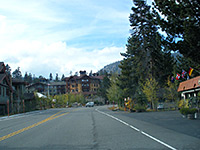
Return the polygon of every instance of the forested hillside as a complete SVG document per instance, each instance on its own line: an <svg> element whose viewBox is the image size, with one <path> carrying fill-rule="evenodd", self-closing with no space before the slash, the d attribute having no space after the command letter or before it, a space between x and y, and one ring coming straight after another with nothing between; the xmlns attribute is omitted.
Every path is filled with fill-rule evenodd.
<svg viewBox="0 0 200 150"><path fill-rule="evenodd" d="M100 74L104 74L104 72L111 73L111 74L114 73L120 74L121 73L121 69L119 67L121 61L117 61L117 62L112 63L108 65L104 66L105 67L101 69L98 73Z"/></svg>

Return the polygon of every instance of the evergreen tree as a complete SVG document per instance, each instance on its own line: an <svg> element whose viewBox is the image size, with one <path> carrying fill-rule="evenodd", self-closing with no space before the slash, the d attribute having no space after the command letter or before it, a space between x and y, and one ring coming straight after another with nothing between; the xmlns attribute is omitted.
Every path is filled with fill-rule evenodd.
<svg viewBox="0 0 200 150"><path fill-rule="evenodd" d="M55 81L59 81L58 73L56 73L56 77Z"/></svg>
<svg viewBox="0 0 200 150"><path fill-rule="evenodd" d="M175 70L177 72L174 72L174 77L176 74L177 73L178 73L182 75L182 73L183 69L186 73L187 72L184 78L181 77L180 81L182 81L187 80L188 72L189 74L189 69L190 67L194 69L194 70L191 77L194 77L199 75L199 71L200 63L199 65L192 61L190 60L192 59L187 58L182 55L178 55L180 56L177 56L177 60Z"/></svg>
<svg viewBox="0 0 200 150"><path fill-rule="evenodd" d="M165 31L167 34L166 42L167 40L169 48L175 51L178 50L185 57L190 59L198 64L200 64L200 55L199 51L200 47L200 5L199 0L154 0L154 7L157 8L153 10L157 10L157 17L158 23L164 32ZM162 13L162 17L158 14Z"/></svg>
<svg viewBox="0 0 200 150"><path fill-rule="evenodd" d="M114 102L118 103L118 105L122 106L123 97L122 96L122 90L118 87L117 82L118 82L117 77L119 75L115 74L112 74L111 78L110 79L110 87L105 91L107 91L107 95L108 99L112 104L113 100Z"/></svg>
<svg viewBox="0 0 200 150"><path fill-rule="evenodd" d="M33 82L32 74L30 73L29 72L28 78L28 82L31 83Z"/></svg>
<svg viewBox="0 0 200 150"><path fill-rule="evenodd" d="M53 76L52 73L50 73L49 78L50 82L51 81L53 80Z"/></svg>
<svg viewBox="0 0 200 150"><path fill-rule="evenodd" d="M61 80L62 81L64 81L65 77L63 73Z"/></svg>
<svg viewBox="0 0 200 150"><path fill-rule="evenodd" d="M134 0L134 7L131 8L133 12L130 16L130 21L132 29L131 37L128 40L127 49L126 53L121 54L126 58L121 62L120 68L122 69L121 74L119 78L119 86L124 92L124 97L128 97L134 98L136 91L140 91L140 83L144 83L147 79L151 77L153 78L162 85L166 82L167 78L171 73L173 66L173 59L169 50L164 47L163 37L161 35L158 31L158 27L155 20L155 14L151 10L150 6L147 5L145 1Z"/></svg>
<svg viewBox="0 0 200 150"><path fill-rule="evenodd" d="M22 78L22 74L20 70L20 67L18 67L12 74L13 78L23 79Z"/></svg>
<svg viewBox="0 0 200 150"><path fill-rule="evenodd" d="M8 64L4 67L6 67L6 73L9 75L11 75L11 68Z"/></svg>
<svg viewBox="0 0 200 150"><path fill-rule="evenodd" d="M89 74L89 76L92 76L93 72L92 74L92 69Z"/></svg>
<svg viewBox="0 0 200 150"><path fill-rule="evenodd" d="M105 102L105 104L108 99L107 94L107 89L109 89L110 85L110 80L107 72L105 72L105 75L102 82L100 84L100 88L98 89L98 93L97 94L103 98L104 98Z"/></svg>
<svg viewBox="0 0 200 150"><path fill-rule="evenodd" d="M121 69L121 74L118 78L118 83L117 83L121 90L122 88L123 92L122 94L123 98L131 97L131 99L134 95L135 89L136 91L137 83L137 78L134 73L133 68L134 70L133 60L132 62L131 58L126 58L128 59L124 59L119 66Z"/></svg>
<svg viewBox="0 0 200 150"><path fill-rule="evenodd" d="M28 82L28 73L26 72L24 76L24 81Z"/></svg>

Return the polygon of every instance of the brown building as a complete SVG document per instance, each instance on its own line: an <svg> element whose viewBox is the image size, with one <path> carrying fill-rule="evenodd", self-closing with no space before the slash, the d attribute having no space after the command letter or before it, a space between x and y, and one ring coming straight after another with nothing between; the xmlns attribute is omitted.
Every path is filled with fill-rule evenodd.
<svg viewBox="0 0 200 150"><path fill-rule="evenodd" d="M90 96L92 93L93 95L97 94L97 91L100 86L100 82L102 81L103 77L104 76L96 76L98 75L92 76L88 76L86 73L86 71L80 71L80 76L74 75L76 76L72 76L65 78L66 84L66 89L67 93L72 93L76 94L81 93L86 96Z"/></svg>
<svg viewBox="0 0 200 150"><path fill-rule="evenodd" d="M49 95L55 96L54 95L66 94L66 83L63 81L59 82L50 82L49 87L48 91L49 89Z"/></svg>
<svg viewBox="0 0 200 150"><path fill-rule="evenodd" d="M183 82L180 83L178 88L178 92L181 92L181 97L185 99L187 99L191 97L196 97L198 93L200 90L200 76L198 76L189 80L187 80Z"/></svg>
<svg viewBox="0 0 200 150"><path fill-rule="evenodd" d="M7 109L9 106L10 112L12 111L13 99L12 93L13 93L11 77L6 71L6 67L4 63L2 62L0 62L0 115L3 114L7 113Z"/></svg>

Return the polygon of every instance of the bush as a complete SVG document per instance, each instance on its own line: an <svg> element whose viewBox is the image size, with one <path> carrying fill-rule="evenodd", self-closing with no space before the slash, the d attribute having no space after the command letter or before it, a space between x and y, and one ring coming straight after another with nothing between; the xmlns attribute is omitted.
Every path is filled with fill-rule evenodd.
<svg viewBox="0 0 200 150"><path fill-rule="evenodd" d="M146 111L146 107L142 105L135 105L135 110L138 112L142 112Z"/></svg>
<svg viewBox="0 0 200 150"><path fill-rule="evenodd" d="M190 114L194 114L199 111L195 108L181 108L180 111L181 114L186 115Z"/></svg>
<svg viewBox="0 0 200 150"><path fill-rule="evenodd" d="M178 108L181 108L179 109L184 108L189 108L188 104L189 102L189 100L188 99L184 100L183 99L179 101L178 104Z"/></svg>

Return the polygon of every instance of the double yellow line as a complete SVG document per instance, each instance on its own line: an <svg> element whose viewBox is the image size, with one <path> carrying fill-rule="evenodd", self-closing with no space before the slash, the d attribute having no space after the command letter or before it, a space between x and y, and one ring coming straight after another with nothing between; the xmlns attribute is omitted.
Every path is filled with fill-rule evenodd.
<svg viewBox="0 0 200 150"><path fill-rule="evenodd" d="M2 141L18 134L28 130L37 126L46 122L57 118L63 116L67 114L69 114L69 112L66 113L62 113L63 111L59 111L59 112L51 116L46 119L43 120L39 122L24 128L9 134L2 137L0 137L0 141ZM61 112L62 114L60 114Z"/></svg>

